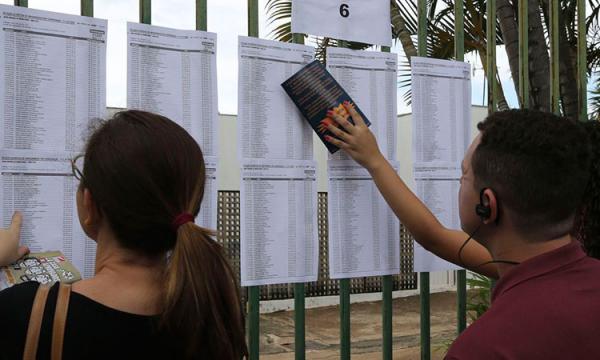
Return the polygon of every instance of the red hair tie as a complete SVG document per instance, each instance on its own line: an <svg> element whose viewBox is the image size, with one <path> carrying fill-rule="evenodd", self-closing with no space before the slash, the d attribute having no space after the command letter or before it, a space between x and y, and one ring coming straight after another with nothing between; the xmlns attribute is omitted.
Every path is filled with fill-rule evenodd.
<svg viewBox="0 0 600 360"><path fill-rule="evenodd" d="M183 212L175 217L171 224L174 231L177 231L180 226L185 224L189 222L193 222L194 221L194 217L193 215L189 213Z"/></svg>

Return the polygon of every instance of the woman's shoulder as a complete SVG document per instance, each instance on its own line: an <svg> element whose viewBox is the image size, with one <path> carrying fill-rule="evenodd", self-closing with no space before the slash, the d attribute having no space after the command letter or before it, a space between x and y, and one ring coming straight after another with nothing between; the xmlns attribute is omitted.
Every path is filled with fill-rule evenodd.
<svg viewBox="0 0 600 360"><path fill-rule="evenodd" d="M34 281L21 283L0 291L0 318L5 319L5 313L12 314L19 309L27 309L27 305L32 305L35 295L40 284ZM30 311L31 306L29 306Z"/></svg>
<svg viewBox="0 0 600 360"><path fill-rule="evenodd" d="M31 281L16 285L0 291L0 319L2 319L0 329L0 346L3 350L0 359L19 358L21 356L30 315L33 302L36 292L39 286L38 282Z"/></svg>

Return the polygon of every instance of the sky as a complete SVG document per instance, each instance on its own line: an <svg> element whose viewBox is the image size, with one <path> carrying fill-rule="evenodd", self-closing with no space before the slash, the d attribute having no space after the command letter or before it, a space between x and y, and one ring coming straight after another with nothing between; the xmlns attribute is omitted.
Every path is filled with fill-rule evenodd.
<svg viewBox="0 0 600 360"><path fill-rule="evenodd" d="M247 8L245 0L208 0L208 31L217 33L217 64L219 113L237 114L237 41L238 35L247 35ZM139 0L94 0L94 16L108 20L107 62L107 107L126 107L126 21L137 22ZM152 0L152 24L179 29L195 29L195 0ZM29 8L79 15L80 11L80 0L29 0ZM480 61L473 55L467 55L465 60L472 64L472 103L476 105L485 105L484 76ZM502 82L508 102L513 107L517 105L517 100L509 69L507 57L502 46L498 47L497 54L498 73ZM259 0L260 37L270 39L269 32L274 27L269 25L264 9L266 0ZM403 99L403 95L407 89L398 87L398 113L410 113L410 108ZM406 58L399 44L392 47L392 51L398 54L400 60ZM1 4L13 5L13 0L0 0Z"/></svg>

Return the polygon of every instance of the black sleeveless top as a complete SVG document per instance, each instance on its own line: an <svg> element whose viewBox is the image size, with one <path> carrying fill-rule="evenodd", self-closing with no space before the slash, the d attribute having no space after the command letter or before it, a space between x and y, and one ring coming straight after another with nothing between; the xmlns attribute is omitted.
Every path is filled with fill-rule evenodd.
<svg viewBox="0 0 600 360"><path fill-rule="evenodd" d="M177 359L183 356L176 351L179 347L175 340L159 331L157 325L158 317L137 315L110 308L80 294L71 292L65 332L63 351L63 359ZM22 359L29 320L33 302L38 286L38 282L28 282L0 291L0 360L9 359ZM55 284L50 290L44 313L37 355L37 359L50 359L51 331L59 284Z"/></svg>

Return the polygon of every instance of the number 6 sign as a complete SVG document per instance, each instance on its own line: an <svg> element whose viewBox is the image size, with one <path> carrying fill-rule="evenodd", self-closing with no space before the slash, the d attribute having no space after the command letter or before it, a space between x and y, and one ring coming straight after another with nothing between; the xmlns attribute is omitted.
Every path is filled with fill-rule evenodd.
<svg viewBox="0 0 600 360"><path fill-rule="evenodd" d="M292 32L322 36L345 40L385 46L391 46L392 40L390 17L390 0L292 0Z"/></svg>

